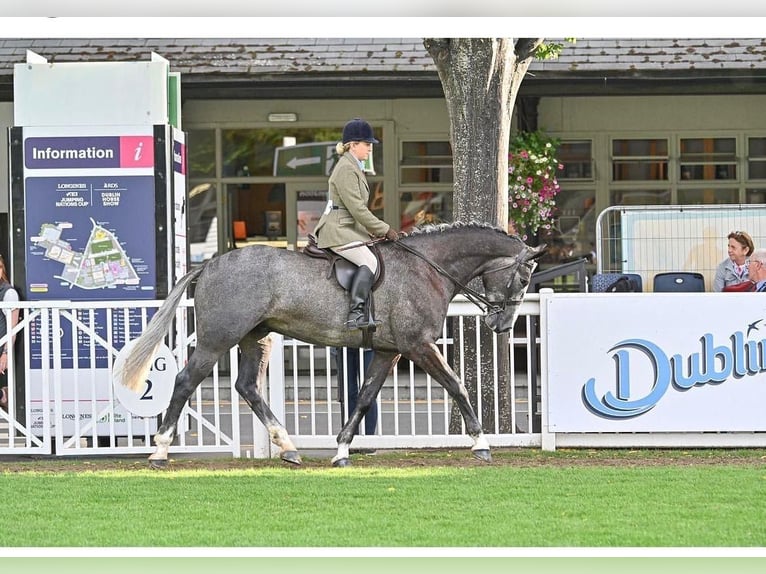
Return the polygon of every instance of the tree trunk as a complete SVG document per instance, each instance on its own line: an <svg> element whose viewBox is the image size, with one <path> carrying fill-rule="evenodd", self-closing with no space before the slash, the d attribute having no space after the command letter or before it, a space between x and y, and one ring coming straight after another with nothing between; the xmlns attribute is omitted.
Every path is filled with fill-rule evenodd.
<svg viewBox="0 0 766 574"><path fill-rule="evenodd" d="M428 38L423 41L425 47L434 60L444 91L450 122L450 138L453 155L454 179L454 219L464 221L473 220L492 223L504 227L508 224L508 155L512 112L518 89L534 54L534 50L543 39L470 38L435 39Z"/></svg>
<svg viewBox="0 0 766 574"><path fill-rule="evenodd" d="M450 122L450 139L453 153L454 183L453 203L455 220L485 222L508 229L508 155L512 112L518 89L538 46L544 39L474 38L425 38L423 44L434 60L444 91ZM513 393L509 386L508 364L510 351L507 336L501 336L498 342L499 362L497 366L500 390L496 406L493 392L494 370L492 359L492 333L486 328L478 329L482 352L477 362L476 327L473 321L467 321L463 333L465 345L455 333L455 371L460 373L461 350L465 349L465 356L462 360L466 385L474 407L478 402L477 380L481 379L481 417L485 431L493 432L495 408L497 409L502 431L509 432ZM453 409L450 426L450 432L460 432L460 415ZM481 289L481 285L473 284L472 288ZM511 224L509 231L516 232Z"/></svg>

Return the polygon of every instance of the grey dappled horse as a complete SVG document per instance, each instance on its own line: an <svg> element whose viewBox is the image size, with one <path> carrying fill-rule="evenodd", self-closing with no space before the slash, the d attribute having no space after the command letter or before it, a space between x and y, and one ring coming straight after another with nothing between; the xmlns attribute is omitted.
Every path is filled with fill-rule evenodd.
<svg viewBox="0 0 766 574"><path fill-rule="evenodd" d="M335 347L361 347L362 332L344 327L349 305L349 296L328 273L328 262L301 253L267 246L250 246L220 255L181 278L115 373L122 384L137 391L144 384L155 351L164 339L179 303L190 282L199 276L194 297L197 344L186 365L177 375L171 401L154 440L157 448L150 458L151 466L164 467L182 408L224 353L239 343L241 354L236 388L268 430L272 442L280 448L281 459L298 465L302 461L284 426L275 417L262 396L271 347L270 331L312 344ZM337 436L338 450L332 462L335 467L349 465L349 446L358 425L401 355L413 362L444 387L459 408L473 442L472 453L481 460L491 461L490 449L463 384L434 345L441 333L450 302L459 291L487 306L486 324L499 334L512 329L542 248L529 247L519 238L489 225L453 223L422 228L396 241L378 244L385 268L385 277L374 294L376 319L380 321L372 340L375 354L358 397L358 405ZM475 277L482 277L484 295L467 286Z"/></svg>

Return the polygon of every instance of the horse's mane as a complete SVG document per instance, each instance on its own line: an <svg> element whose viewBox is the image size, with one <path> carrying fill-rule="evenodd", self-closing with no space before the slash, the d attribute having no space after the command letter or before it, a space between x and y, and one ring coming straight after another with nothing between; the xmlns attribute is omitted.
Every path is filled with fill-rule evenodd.
<svg viewBox="0 0 766 574"><path fill-rule="evenodd" d="M444 233L459 229L485 229L494 231L510 237L515 238L523 242L518 235L508 234L507 231L496 225L484 222L471 221L467 222L456 221L451 223L430 224L414 228L406 235L411 236L415 236L425 234Z"/></svg>

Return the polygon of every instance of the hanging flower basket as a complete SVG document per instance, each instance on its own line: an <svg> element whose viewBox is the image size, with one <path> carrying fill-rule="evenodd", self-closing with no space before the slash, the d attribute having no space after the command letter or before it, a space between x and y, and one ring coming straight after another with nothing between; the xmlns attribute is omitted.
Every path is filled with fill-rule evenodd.
<svg viewBox="0 0 766 574"><path fill-rule="evenodd" d="M512 140L509 158L509 229L521 236L525 240L534 235L541 229L551 230L556 202L555 197L561 191L555 174L564 167L555 157L560 142L557 138L550 137L539 131L533 132L522 132Z"/></svg>

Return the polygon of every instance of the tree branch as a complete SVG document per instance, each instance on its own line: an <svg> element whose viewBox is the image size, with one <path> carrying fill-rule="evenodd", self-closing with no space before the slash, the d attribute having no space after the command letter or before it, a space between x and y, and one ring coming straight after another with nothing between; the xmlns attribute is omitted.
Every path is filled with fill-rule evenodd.
<svg viewBox="0 0 766 574"><path fill-rule="evenodd" d="M450 38L423 38L423 45L434 60L438 67L441 66L446 66L450 58L450 54L449 50L450 46Z"/></svg>
<svg viewBox="0 0 766 574"><path fill-rule="evenodd" d="M518 60L523 61L533 57L536 50L543 42L545 38L520 38L516 40L514 50Z"/></svg>

